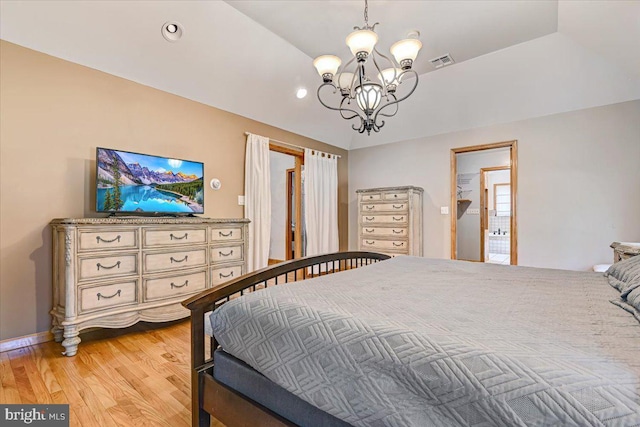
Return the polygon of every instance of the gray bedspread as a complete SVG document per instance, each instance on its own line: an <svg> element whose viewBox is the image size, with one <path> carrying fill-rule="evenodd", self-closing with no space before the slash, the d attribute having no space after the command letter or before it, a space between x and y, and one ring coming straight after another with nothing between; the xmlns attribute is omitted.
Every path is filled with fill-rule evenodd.
<svg viewBox="0 0 640 427"><path fill-rule="evenodd" d="M261 290L229 302L210 316L214 333L224 350L249 364L272 381L326 412L357 426L554 426L640 426L640 324L633 316L608 301L619 296L600 273L577 272L407 257L398 257L371 266Z"/></svg>

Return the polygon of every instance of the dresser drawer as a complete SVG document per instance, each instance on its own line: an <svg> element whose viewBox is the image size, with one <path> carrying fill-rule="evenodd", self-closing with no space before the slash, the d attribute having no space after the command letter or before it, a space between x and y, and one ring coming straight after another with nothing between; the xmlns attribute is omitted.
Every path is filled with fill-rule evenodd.
<svg viewBox="0 0 640 427"><path fill-rule="evenodd" d="M408 242L405 240L384 240L372 239L362 238L362 247L365 248L377 249L381 249L390 250L388 249L398 250L402 251L408 249Z"/></svg>
<svg viewBox="0 0 640 427"><path fill-rule="evenodd" d="M407 228L403 227L395 227L391 228L387 227L366 227L365 225L362 229L363 236L384 236L403 237L407 237Z"/></svg>
<svg viewBox="0 0 640 427"><path fill-rule="evenodd" d="M387 201L390 200L407 200L408 198L408 193L406 192L391 192L387 193L383 193L383 200Z"/></svg>
<svg viewBox="0 0 640 427"><path fill-rule="evenodd" d="M408 212L408 202L399 202L395 203L378 203L362 204L362 212L366 213L371 212Z"/></svg>
<svg viewBox="0 0 640 427"><path fill-rule="evenodd" d="M138 273L138 257L136 253L125 254L106 256L83 258L78 259L78 280L83 280L105 278L134 274Z"/></svg>
<svg viewBox="0 0 640 427"><path fill-rule="evenodd" d="M174 275L160 278L146 279L144 285L144 300L149 301L174 297L179 295L188 294L200 291L206 288L206 271L201 271L193 273L178 275Z"/></svg>
<svg viewBox="0 0 640 427"><path fill-rule="evenodd" d="M91 229L79 229L78 234L79 243L78 248L78 252L87 251L118 249L134 249L138 247L137 230L127 229L119 229L98 231Z"/></svg>
<svg viewBox="0 0 640 427"><path fill-rule="evenodd" d="M362 196L362 200L363 202L368 201L382 200L382 197L380 193L369 193L367 194L363 194Z"/></svg>
<svg viewBox="0 0 640 427"><path fill-rule="evenodd" d="M210 249L211 262L217 263L233 261L244 260L243 245L239 244L237 245L229 245L213 247Z"/></svg>
<svg viewBox="0 0 640 427"><path fill-rule="evenodd" d="M236 240L242 240L243 236L243 227L234 227L232 228L212 228L210 241L213 242L229 241Z"/></svg>
<svg viewBox="0 0 640 427"><path fill-rule="evenodd" d="M362 223L378 223L403 224L407 223L407 214L387 215L376 214L374 215L366 215L366 214L361 217Z"/></svg>
<svg viewBox="0 0 640 427"><path fill-rule="evenodd" d="M143 241L145 247L150 247L172 245L182 245L201 244L206 242L206 228L185 228L163 229L143 229Z"/></svg>
<svg viewBox="0 0 640 427"><path fill-rule="evenodd" d="M212 286L240 277L242 274L242 263L237 265L227 266L212 268L211 273L211 282Z"/></svg>
<svg viewBox="0 0 640 427"><path fill-rule="evenodd" d="M206 250L203 246L202 248L193 250L174 251L158 253L143 253L143 272L156 272L166 270L170 270L183 269L193 267L203 266L207 264Z"/></svg>
<svg viewBox="0 0 640 427"><path fill-rule="evenodd" d="M137 280L134 280L112 284L93 286L79 286L79 311L82 313L100 309L128 305L137 303L137 297L136 293L137 285Z"/></svg>

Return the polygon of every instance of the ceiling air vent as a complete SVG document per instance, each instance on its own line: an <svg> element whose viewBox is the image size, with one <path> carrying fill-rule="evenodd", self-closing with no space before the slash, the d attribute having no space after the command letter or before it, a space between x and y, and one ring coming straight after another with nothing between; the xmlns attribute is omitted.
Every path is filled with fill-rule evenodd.
<svg viewBox="0 0 640 427"><path fill-rule="evenodd" d="M454 62L453 58L448 54L430 60L431 63L436 69L453 64Z"/></svg>

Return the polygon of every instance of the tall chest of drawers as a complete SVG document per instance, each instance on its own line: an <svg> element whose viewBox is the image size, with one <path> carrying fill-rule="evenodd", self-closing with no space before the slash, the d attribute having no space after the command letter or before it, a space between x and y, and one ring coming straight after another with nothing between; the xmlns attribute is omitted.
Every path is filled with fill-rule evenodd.
<svg viewBox="0 0 640 427"><path fill-rule="evenodd" d="M95 327L118 328L127 327L139 321L164 322L189 316L189 312L179 303L193 294L246 273L247 219L167 218L145 218L123 217L116 218L55 219L51 223L53 234L53 281L52 331L56 341L62 342L67 356L74 356L78 349L80 331Z"/></svg>
<svg viewBox="0 0 640 427"><path fill-rule="evenodd" d="M363 189L356 191L358 198L358 218L359 250L381 252L392 256L399 255L406 255L423 256L422 220L423 189L419 187L409 186L402 187L394 187Z"/></svg>

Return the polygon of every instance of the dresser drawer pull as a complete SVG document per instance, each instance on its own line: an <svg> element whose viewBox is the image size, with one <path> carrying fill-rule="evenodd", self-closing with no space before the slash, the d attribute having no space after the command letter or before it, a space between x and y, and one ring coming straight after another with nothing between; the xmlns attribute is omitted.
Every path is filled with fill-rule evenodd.
<svg viewBox="0 0 640 427"><path fill-rule="evenodd" d="M180 240L187 239L188 237L188 233L185 233L182 237L174 236L174 234L170 234L170 239L173 240Z"/></svg>
<svg viewBox="0 0 640 427"><path fill-rule="evenodd" d="M111 243L116 241L120 242L121 236L119 235L114 238L109 240L107 239L102 238L99 236L96 237L97 243L99 244L100 242L107 243Z"/></svg>
<svg viewBox="0 0 640 427"><path fill-rule="evenodd" d="M173 259L175 258L171 257L170 258L171 263L175 262L176 263L181 263L188 260L188 255L185 255L183 259L177 260L179 259Z"/></svg>
<svg viewBox="0 0 640 427"><path fill-rule="evenodd" d="M371 195L370 194L369 199L373 199L373 196Z"/></svg>
<svg viewBox="0 0 640 427"><path fill-rule="evenodd" d="M226 278L233 277L233 271L232 271L227 275L225 275L221 273L219 273L219 277L222 278Z"/></svg>
<svg viewBox="0 0 640 427"><path fill-rule="evenodd" d="M372 244L376 243L374 242L376 241L371 241L365 240L366 243L371 245Z"/></svg>
<svg viewBox="0 0 640 427"><path fill-rule="evenodd" d="M373 233L374 231L374 229L366 229L365 227L365 232L369 233Z"/></svg>
<svg viewBox="0 0 640 427"><path fill-rule="evenodd" d="M119 269L121 262L119 261L117 261L114 265L110 266L105 266L99 263L97 263L97 269L99 272L100 268L107 269L112 269L117 267Z"/></svg>
<svg viewBox="0 0 640 427"><path fill-rule="evenodd" d="M225 234L223 232L219 231L219 237L231 237L233 233L233 231L229 231L229 233Z"/></svg>
<svg viewBox="0 0 640 427"><path fill-rule="evenodd" d="M399 196L396 194L394 194L394 198L397 198Z"/></svg>
<svg viewBox="0 0 640 427"><path fill-rule="evenodd" d="M403 219L403 217L395 218L397 217L392 217L394 221L402 221Z"/></svg>
<svg viewBox="0 0 640 427"><path fill-rule="evenodd" d="M101 298L105 299L109 299L113 298L117 296L120 297L121 293L121 291L119 288L113 295L107 296L100 294L102 293L97 293L97 299L100 300Z"/></svg>
<svg viewBox="0 0 640 427"><path fill-rule="evenodd" d="M375 219L375 217L365 217L366 220L371 221Z"/></svg>
<svg viewBox="0 0 640 427"><path fill-rule="evenodd" d="M375 208L375 206L365 206L365 209L370 210L376 209Z"/></svg>
<svg viewBox="0 0 640 427"><path fill-rule="evenodd" d="M401 204L402 205L396 206L394 203L393 208L396 209L401 209L405 206Z"/></svg>
<svg viewBox="0 0 640 427"><path fill-rule="evenodd" d="M403 230L398 231L394 230L392 230L392 233L395 234L403 234Z"/></svg>
<svg viewBox="0 0 640 427"><path fill-rule="evenodd" d="M227 257L233 255L233 250L231 250L231 251L227 253L223 253L222 251L219 251L219 256Z"/></svg>
<svg viewBox="0 0 640 427"><path fill-rule="evenodd" d="M404 246L404 242L402 242L398 244L395 243L397 242L392 242L393 246L398 247L400 247Z"/></svg>
<svg viewBox="0 0 640 427"><path fill-rule="evenodd" d="M181 288L187 286L188 286L188 280L187 280L181 285L177 285L172 282L170 283L171 287L171 289L176 288Z"/></svg>

